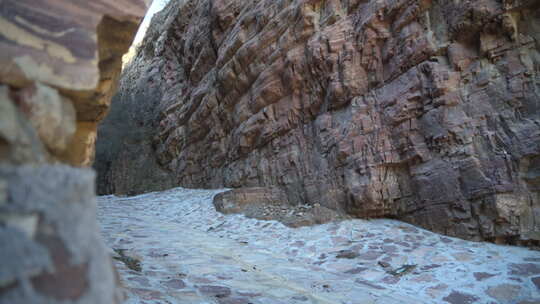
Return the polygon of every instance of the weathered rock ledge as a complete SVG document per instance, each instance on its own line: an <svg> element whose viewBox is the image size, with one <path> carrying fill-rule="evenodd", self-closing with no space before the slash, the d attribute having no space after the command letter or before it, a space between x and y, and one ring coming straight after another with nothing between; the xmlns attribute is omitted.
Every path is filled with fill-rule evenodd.
<svg viewBox="0 0 540 304"><path fill-rule="evenodd" d="M232 190L217 194L213 200L213 204L216 210L224 214L242 213L249 218L253 218L263 220L275 220L280 222L289 227L296 227L307 226L326 223L351 218L344 214L317 204L294 205L288 202L287 197L282 189L276 188L253 187L251 188L241 188Z"/></svg>

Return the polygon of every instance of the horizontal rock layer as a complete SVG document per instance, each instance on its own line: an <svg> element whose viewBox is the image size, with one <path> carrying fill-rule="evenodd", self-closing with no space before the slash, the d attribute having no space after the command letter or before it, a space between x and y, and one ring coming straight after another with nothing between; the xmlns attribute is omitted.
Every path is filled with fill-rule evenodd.
<svg viewBox="0 0 540 304"><path fill-rule="evenodd" d="M123 85L113 110L120 114L100 127L103 142L122 141L112 153L102 148L98 160L98 188L102 193L152 190L166 186L157 175L139 176L128 182L123 181L144 162L130 163L130 151L147 150L144 156L153 167L143 165L143 170L164 172L173 184L191 187L244 187L265 186L282 187L290 202L318 204L360 217L389 217L401 219L435 231L468 239L510 242L540 241L540 108L540 7L537 1L333 0L197 1L173 2L155 19L136 57L123 77ZM123 140L123 133L111 131L126 121L139 125L144 132L138 141ZM155 93L145 98L134 98L150 91ZM156 160L167 172L154 168ZM148 113L138 117L129 113Z"/></svg>
<svg viewBox="0 0 540 304"><path fill-rule="evenodd" d="M47 148L47 153L23 161L34 161L39 157L52 161L59 161L78 166L89 166L93 162L97 124L107 112L121 72L122 57L131 44L140 21L145 13L149 0L130 1L126 0L116 1L100 0L89 3L84 0L35 1L31 0L2 0L0 12L0 84L10 86L10 96L27 119L31 121ZM15 142L8 142L8 146L15 147ZM2 102L8 103L6 97L2 96ZM12 160L19 156L13 155Z"/></svg>

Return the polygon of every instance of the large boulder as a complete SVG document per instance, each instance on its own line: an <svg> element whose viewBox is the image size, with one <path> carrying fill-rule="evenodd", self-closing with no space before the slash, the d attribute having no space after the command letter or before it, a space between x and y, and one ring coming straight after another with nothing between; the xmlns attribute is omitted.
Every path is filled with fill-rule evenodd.
<svg viewBox="0 0 540 304"><path fill-rule="evenodd" d="M213 205L217 211L226 214L241 213L248 217L264 220L276 220L290 227L298 227L319 224L346 219L348 217L332 209L316 204L312 204L294 205L289 202L284 192L280 188L272 187L249 187L247 188L240 188L227 191L217 194L213 199Z"/></svg>

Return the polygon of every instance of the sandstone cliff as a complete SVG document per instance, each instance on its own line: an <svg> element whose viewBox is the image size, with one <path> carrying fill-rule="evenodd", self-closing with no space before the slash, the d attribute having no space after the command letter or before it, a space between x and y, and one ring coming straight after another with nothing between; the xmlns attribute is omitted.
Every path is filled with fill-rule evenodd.
<svg viewBox="0 0 540 304"><path fill-rule="evenodd" d="M95 174L90 168L74 168L67 165L83 167L90 165L93 160L97 124L106 113L121 70L122 56L128 49L149 1L107 0L88 1L84 0L0 0L0 237L2 265L0 269L0 303L119 303L121 298L111 260L100 237L96 221Z"/></svg>
<svg viewBox="0 0 540 304"><path fill-rule="evenodd" d="M154 19L143 45L122 80L124 84L112 108L118 114L100 127L100 142L120 142L112 154L106 149L98 149L98 187L102 193L152 190L173 184L191 187L234 187L277 186L282 188L291 203L316 203L360 217L389 217L401 219L435 231L468 239L513 242L540 241L540 6L537 1L515 0L444 1L430 0L203 0L172 3ZM133 113L148 113L137 117L141 132L139 140L131 142L112 130L123 124L134 133ZM151 166L127 158L140 149ZM136 176L126 184L125 179L140 168L153 173Z"/></svg>

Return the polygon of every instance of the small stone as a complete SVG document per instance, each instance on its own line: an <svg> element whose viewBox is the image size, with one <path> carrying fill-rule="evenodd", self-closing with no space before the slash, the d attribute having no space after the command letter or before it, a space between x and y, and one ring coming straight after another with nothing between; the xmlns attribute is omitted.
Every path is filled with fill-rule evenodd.
<svg viewBox="0 0 540 304"><path fill-rule="evenodd" d="M458 261L463 262L467 262L471 260L472 260L473 256L469 253L463 252L459 252L451 255Z"/></svg>
<svg viewBox="0 0 540 304"><path fill-rule="evenodd" d="M422 283L426 283L433 282L435 281L434 277L430 274L422 274L420 275L415 277L410 280L412 281Z"/></svg>
<svg viewBox="0 0 540 304"><path fill-rule="evenodd" d="M178 279L171 279L162 283L164 285L169 288L174 289L180 289L185 288L186 285L185 284L182 280Z"/></svg>
<svg viewBox="0 0 540 304"><path fill-rule="evenodd" d="M297 295L299 296L293 296L291 299L298 301L302 301L303 302L308 301L308 298L306 296L302 295Z"/></svg>
<svg viewBox="0 0 540 304"><path fill-rule="evenodd" d="M538 289L540 290L540 277L534 277L536 278L531 278L531 280L533 283L537 288Z"/></svg>
<svg viewBox="0 0 540 304"><path fill-rule="evenodd" d="M502 284L500 285L488 288L486 292L487 294L498 301L503 302L508 302L516 300L516 299L519 295L521 288L520 286L508 284Z"/></svg>
<svg viewBox="0 0 540 304"><path fill-rule="evenodd" d="M446 243L450 243L454 242L450 239L445 237L442 237L440 238L441 242Z"/></svg>
<svg viewBox="0 0 540 304"><path fill-rule="evenodd" d="M479 298L473 295L468 294L464 293L458 292L454 290L447 296L443 298L444 301L453 304L469 304L473 303L478 300L479 300Z"/></svg>
<svg viewBox="0 0 540 304"><path fill-rule="evenodd" d="M204 284L213 283L213 281L205 277L194 276L190 275L188 278L189 281L195 283L200 283Z"/></svg>
<svg viewBox="0 0 540 304"><path fill-rule="evenodd" d="M250 304L251 302L248 298L234 297L230 298L219 298L218 300L219 304Z"/></svg>
<svg viewBox="0 0 540 304"><path fill-rule="evenodd" d="M383 282L387 284L395 284L399 282L401 278L400 277L392 276L387 276L383 278L382 281Z"/></svg>
<svg viewBox="0 0 540 304"><path fill-rule="evenodd" d="M375 260L379 258L382 254L382 253L374 251L367 251L366 253L360 254L359 253L358 258L366 260Z"/></svg>
<svg viewBox="0 0 540 304"><path fill-rule="evenodd" d="M159 291L147 289L139 288L131 288L133 289L129 289L141 297L142 299L147 300L161 300L163 295Z"/></svg>
<svg viewBox="0 0 540 304"><path fill-rule="evenodd" d="M260 297L262 294L258 292L242 291L237 291L237 294L244 297L248 297L252 298L256 297Z"/></svg>
<svg viewBox="0 0 540 304"><path fill-rule="evenodd" d="M482 281L489 278L496 276L496 274L492 274L484 272L477 272L473 273L474 276L477 281Z"/></svg>
<svg viewBox="0 0 540 304"><path fill-rule="evenodd" d="M427 288L426 292L432 297L435 298L439 297L441 293L445 291L449 286L443 283Z"/></svg>
<svg viewBox="0 0 540 304"><path fill-rule="evenodd" d="M441 265L437 264L431 264L429 265L427 265L420 268L422 269L420 270L425 271L441 267Z"/></svg>
<svg viewBox="0 0 540 304"><path fill-rule="evenodd" d="M361 267L357 267L353 268L344 272L344 273L349 274L357 274L362 272L368 269L369 268Z"/></svg>
<svg viewBox="0 0 540 304"><path fill-rule="evenodd" d="M540 274L540 266L539 264L531 263L525 263L521 264L513 263L509 265L510 267L510 272L508 272L512 275L525 276L537 275Z"/></svg>
<svg viewBox="0 0 540 304"><path fill-rule="evenodd" d="M198 288L201 293L207 296L213 296L219 298L223 298L228 296L231 294L231 290L229 288L222 286L209 285L199 286Z"/></svg>
<svg viewBox="0 0 540 304"><path fill-rule="evenodd" d="M351 250L340 250L336 256L336 258L345 259L353 259L359 256L360 255L356 252Z"/></svg>
<svg viewBox="0 0 540 304"><path fill-rule="evenodd" d="M381 267L385 268L389 268L391 265L387 262L383 261L379 261L378 263Z"/></svg>
<svg viewBox="0 0 540 304"><path fill-rule="evenodd" d="M355 282L359 284L371 287L380 290L382 290L387 289L383 287L372 283L368 281L360 279L356 279Z"/></svg>
<svg viewBox="0 0 540 304"><path fill-rule="evenodd" d="M412 272L412 271L416 269L417 265L413 264L405 264L393 270L388 270L387 272L395 276L402 276Z"/></svg>
<svg viewBox="0 0 540 304"><path fill-rule="evenodd" d="M393 245L384 245L383 244L382 249L385 253L394 253L398 251L398 247Z"/></svg>
<svg viewBox="0 0 540 304"><path fill-rule="evenodd" d="M408 247L408 248L412 246L407 242L402 241L395 243L400 246L407 247Z"/></svg>
<svg viewBox="0 0 540 304"><path fill-rule="evenodd" d="M131 277L127 279L130 281L136 282L140 285L144 287L150 287L150 284L148 279L143 277L135 276L137 277Z"/></svg>

